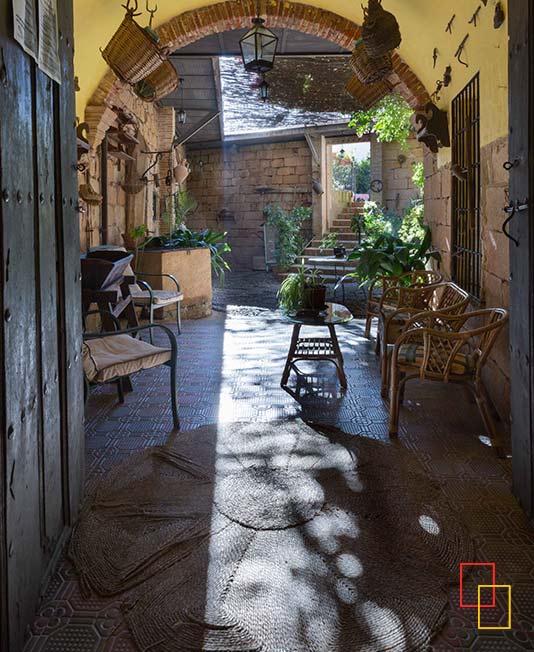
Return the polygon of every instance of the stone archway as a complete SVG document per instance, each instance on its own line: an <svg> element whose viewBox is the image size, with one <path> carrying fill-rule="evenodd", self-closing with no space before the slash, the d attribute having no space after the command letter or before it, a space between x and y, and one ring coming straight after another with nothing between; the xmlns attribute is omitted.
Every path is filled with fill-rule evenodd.
<svg viewBox="0 0 534 652"><path fill-rule="evenodd" d="M228 0L179 14L159 27L157 31L168 50L172 52L211 34L242 28L250 25L251 20L256 14L256 0ZM350 49L355 40L360 37L360 26L353 22L332 12L316 7L286 0L267 0L262 7L262 15L267 19L269 26L295 30L326 39L346 49ZM85 117L93 135L92 142L93 146L99 144L99 134L105 133L106 108L113 104L113 99L119 93L124 93L125 85L118 80L112 72L108 71L102 80L86 108ZM429 96L423 84L398 54L393 54L393 71L387 79L394 91L400 93L414 109L427 103Z"/></svg>

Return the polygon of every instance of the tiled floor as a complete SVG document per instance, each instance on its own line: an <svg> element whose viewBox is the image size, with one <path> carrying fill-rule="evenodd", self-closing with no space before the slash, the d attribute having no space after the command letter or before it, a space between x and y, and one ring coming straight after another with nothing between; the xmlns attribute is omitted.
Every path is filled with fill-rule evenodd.
<svg viewBox="0 0 534 652"><path fill-rule="evenodd" d="M207 320L185 322L179 342L179 392L182 429L192 429L211 422L262 421L301 417L307 420L333 424L349 433L387 441L387 409L379 395L379 370L372 344L363 338L363 324L359 321L338 330L350 388L345 395L340 394L332 366L325 362L296 388L294 374L292 380L298 400L278 386L292 329L266 308L229 308L226 312L216 312ZM415 454L467 522L477 547L478 561L496 562L497 584L512 584L512 629L504 631L478 630L476 609L460 609L458 587L451 587L449 623L433 645L434 652L469 650L483 652L534 651L534 536L510 492L510 462L497 460L492 450L478 439L485 433L474 403L468 400L460 388L416 383L408 387L405 405L402 409L400 439ZM164 368L140 374L134 381L134 393L127 396L126 405L119 405L111 386L92 395L87 415L87 482L97 481L100 474L136 449L166 442L172 427L168 390L168 371ZM44 596L27 645L27 652L130 652L136 649L121 618L121 598L110 600L82 596L71 564L63 558ZM505 593L499 590L496 609L483 610L485 625L506 625ZM476 585L490 579L482 572L468 579L464 599L476 602ZM227 291L224 303L232 303Z"/></svg>

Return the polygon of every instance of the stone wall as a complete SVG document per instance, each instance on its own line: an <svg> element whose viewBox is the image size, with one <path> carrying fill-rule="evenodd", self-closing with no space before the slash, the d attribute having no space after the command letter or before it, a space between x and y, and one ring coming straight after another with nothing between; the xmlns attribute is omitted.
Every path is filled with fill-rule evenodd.
<svg viewBox="0 0 534 652"><path fill-rule="evenodd" d="M160 205L164 194L173 190L166 187L163 178L167 171L168 164L165 160L151 171L148 184L136 194L125 192L125 188L131 187L132 182L138 182L142 174L154 160L154 156L148 155L143 152L170 149L175 129L175 114L171 107L159 108L153 104L142 102L127 87L119 86L113 98L113 106L91 106L87 108L86 119L89 130L89 152L83 155L81 161L87 168L79 174L79 185L90 183L95 191L102 194L101 181L101 154L102 140L108 129L117 127L126 115L134 127L140 145L127 145L126 152L134 157L134 161L126 161L109 154L107 160L107 203L108 217L107 244L123 245L122 233L127 233L135 226L146 223L150 232L158 233ZM82 252L103 242L102 223L102 207L80 201L80 247ZM110 140L108 148L113 150L117 144Z"/></svg>
<svg viewBox="0 0 534 652"><path fill-rule="evenodd" d="M277 143L265 143L204 150L188 150L187 155L192 171L187 183L188 190L199 202L199 209L188 221L189 226L196 229L206 227L228 232L228 239L233 251L228 258L233 270L264 269L264 248L262 224L266 221L262 210L268 203L279 204L285 209L290 209L298 205L312 205L312 155L305 140ZM224 209L234 218L221 220L219 213Z"/></svg>
<svg viewBox="0 0 534 652"><path fill-rule="evenodd" d="M509 307L509 242L502 232L501 228L505 217L502 209L508 202L508 174L503 168L503 164L508 158L507 138L501 138L481 149L481 211L482 277L482 289L481 298L483 307ZM452 270L451 260L452 230L451 175L449 163L438 169L436 157L427 151L425 155L425 218L432 230L433 244L441 253L443 258L441 269L447 278L451 278ZM500 337L486 366L485 373L485 383L496 408L505 422L508 422L510 394L510 382L508 332L506 331Z"/></svg>

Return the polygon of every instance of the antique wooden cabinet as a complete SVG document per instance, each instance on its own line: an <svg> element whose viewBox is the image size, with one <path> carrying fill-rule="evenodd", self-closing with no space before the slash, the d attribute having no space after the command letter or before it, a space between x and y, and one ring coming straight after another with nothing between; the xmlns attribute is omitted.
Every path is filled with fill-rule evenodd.
<svg viewBox="0 0 534 652"><path fill-rule="evenodd" d="M0 11L0 434L0 650L14 652L21 650L47 574L77 512L83 481L83 388L81 364L81 329L79 244L77 206L75 113L74 101L72 0L58 0L60 58L62 67L62 84L55 83L38 68L35 62L13 39L12 2L1 0Z"/></svg>

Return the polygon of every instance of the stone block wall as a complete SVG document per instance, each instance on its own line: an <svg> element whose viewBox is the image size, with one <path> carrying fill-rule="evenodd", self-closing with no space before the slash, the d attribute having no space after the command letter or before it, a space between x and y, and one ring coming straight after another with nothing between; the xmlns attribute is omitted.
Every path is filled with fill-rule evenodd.
<svg viewBox="0 0 534 652"><path fill-rule="evenodd" d="M136 126L139 145L127 147L127 152L135 157L135 162L128 162L109 156L107 162L107 197L108 219L107 244L123 245L122 233L127 233L135 226L146 222L149 231L157 233L159 226L158 220L159 204L163 194L169 191L162 179L158 189L154 174L164 177L167 171L167 158L153 169L146 187L136 194L127 194L123 188L130 182L138 180L155 158L142 152L170 149L175 130L175 113L172 107L161 107L141 101L123 84L115 87L112 106L88 106L85 115L89 130L90 151L82 156L81 163L86 164L86 170L79 173L79 184L90 183L95 191L102 193L101 182L101 142L107 130L118 125L120 113L127 114ZM82 252L103 242L101 206L88 205L81 201L80 226L80 248Z"/></svg>
<svg viewBox="0 0 534 652"><path fill-rule="evenodd" d="M500 229L505 217L502 209L508 202L508 174L502 167L508 156L507 137L503 137L481 148L481 234L482 256L482 290L481 297L482 307L509 307L509 242ZM425 155L425 218L432 230L433 244L441 253L443 258L441 269L447 278L451 278L452 272L451 248L452 244L452 226L451 173L449 164L438 168L436 157L427 151ZM508 424L510 400L510 367L508 330L499 338L487 363L484 374L485 385L495 406L504 422Z"/></svg>
<svg viewBox="0 0 534 652"><path fill-rule="evenodd" d="M199 202L199 209L188 221L189 226L196 229L204 227L227 231L232 253L228 258L233 270L251 270L261 268L264 260L263 224L265 220L263 209L268 203L279 204L285 209L291 209L297 205L312 205L312 155L305 140L287 142L254 144L203 150L188 149L187 154L192 170L187 182L187 189ZM235 217L222 221L219 216L223 209Z"/></svg>
<svg viewBox="0 0 534 652"><path fill-rule="evenodd" d="M382 162L382 178L384 186L382 193L382 203L391 212L400 216L409 206L411 201L420 196L420 191L412 182L413 172L413 164L423 162L423 155L422 146L414 139L409 139L406 149L402 149L398 143L378 143ZM375 157L374 147L371 152L372 162L374 158L378 159L378 152ZM402 164L398 158L402 156L407 158Z"/></svg>

